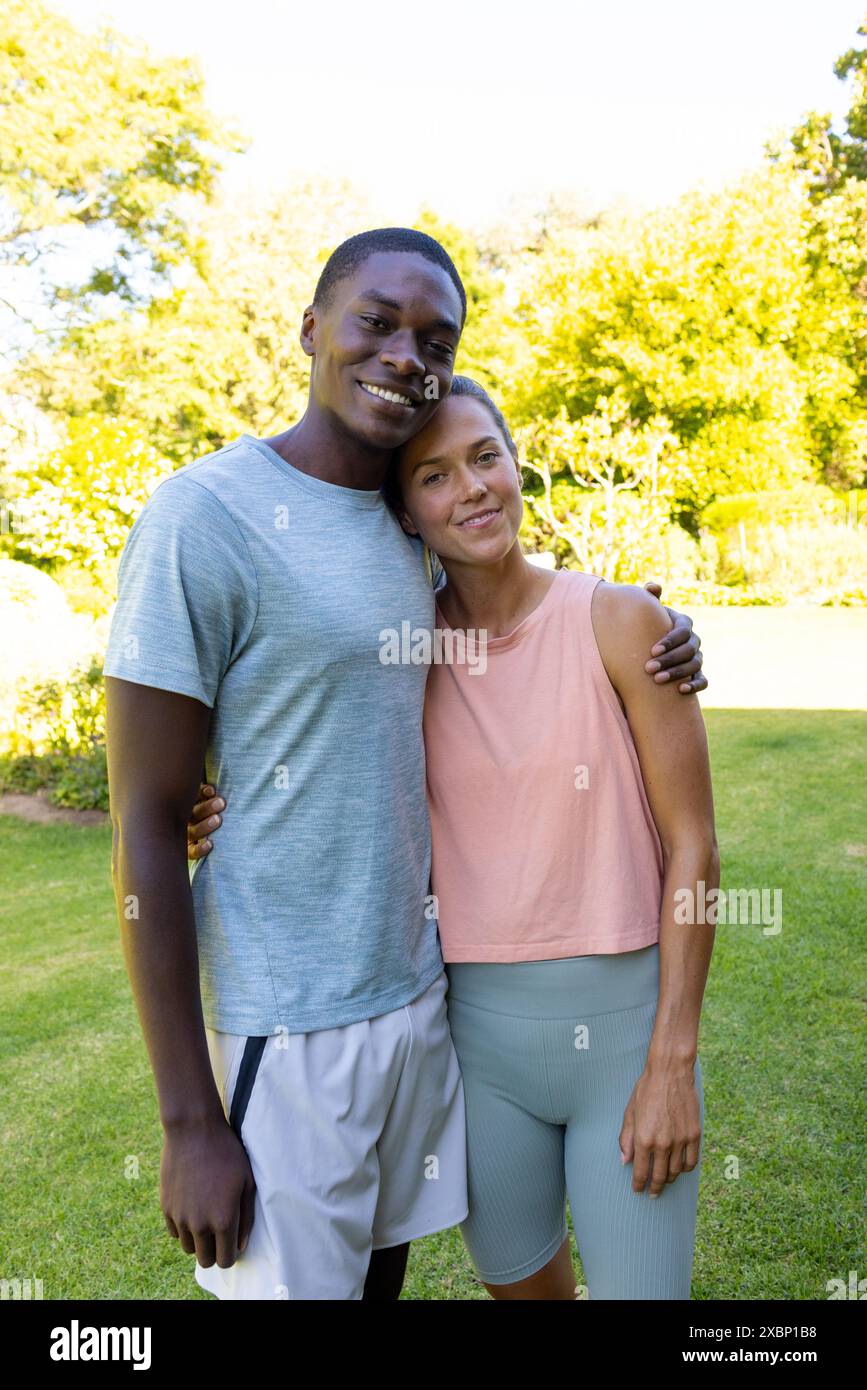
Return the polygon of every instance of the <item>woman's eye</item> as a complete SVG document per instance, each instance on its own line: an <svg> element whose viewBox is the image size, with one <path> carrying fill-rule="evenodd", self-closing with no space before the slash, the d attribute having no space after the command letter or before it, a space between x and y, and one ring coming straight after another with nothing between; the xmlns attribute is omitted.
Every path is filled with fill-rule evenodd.
<svg viewBox="0 0 867 1390"><path fill-rule="evenodd" d="M486 459L495 460L499 457L496 451L487 451L478 457L478 462L481 462Z"/></svg>
<svg viewBox="0 0 867 1390"><path fill-rule="evenodd" d="M443 477L442 473L438 473L429 475L424 479L424 483L425 487L431 480Z"/></svg>

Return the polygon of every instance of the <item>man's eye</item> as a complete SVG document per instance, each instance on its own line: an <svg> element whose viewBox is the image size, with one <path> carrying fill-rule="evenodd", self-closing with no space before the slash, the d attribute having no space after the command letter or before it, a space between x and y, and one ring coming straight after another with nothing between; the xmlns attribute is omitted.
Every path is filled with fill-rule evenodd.
<svg viewBox="0 0 867 1390"><path fill-rule="evenodd" d="M451 346L445 343L439 342L434 342L431 345L436 351L445 357L449 357L453 356L453 350Z"/></svg>
<svg viewBox="0 0 867 1390"><path fill-rule="evenodd" d="M370 315L360 315L363 321L370 324L375 327L380 328L388 328L389 326L387 322L378 316Z"/></svg>

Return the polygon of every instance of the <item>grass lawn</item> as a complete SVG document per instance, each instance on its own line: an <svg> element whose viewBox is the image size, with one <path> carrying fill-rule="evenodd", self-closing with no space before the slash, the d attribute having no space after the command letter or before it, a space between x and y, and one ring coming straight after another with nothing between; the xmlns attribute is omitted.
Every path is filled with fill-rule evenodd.
<svg viewBox="0 0 867 1390"><path fill-rule="evenodd" d="M705 1089L706 1121L693 1293L695 1299L825 1299L828 1279L867 1275L863 1231L863 1133L864 945L867 896L867 713L710 710L706 712L712 751L724 887L783 889L783 932L765 937L760 926L719 926L704 1012L700 1049ZM160 1134L151 1075L122 960L110 889L108 829L34 825L0 816L3 964L0 980L2 1127L3 1258L0 1278L42 1278L45 1298L211 1299L192 1278L192 1262L167 1235L158 1203ZM414 1244L404 1298L485 1299L456 1230Z"/></svg>

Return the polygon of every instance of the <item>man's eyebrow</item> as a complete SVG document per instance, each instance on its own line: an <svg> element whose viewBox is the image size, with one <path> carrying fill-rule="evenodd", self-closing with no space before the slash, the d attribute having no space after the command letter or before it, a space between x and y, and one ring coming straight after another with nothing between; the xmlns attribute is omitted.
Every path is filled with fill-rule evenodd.
<svg viewBox="0 0 867 1390"><path fill-rule="evenodd" d="M374 289L359 294L359 298L375 301L398 312L404 307L400 303L384 292ZM428 327L452 332L456 336L460 336L460 327L455 321L449 318L439 318L432 322Z"/></svg>
<svg viewBox="0 0 867 1390"><path fill-rule="evenodd" d="M444 460L442 455L428 457L421 460L413 466L411 477L422 467L428 465L441 463ZM468 448L468 452L473 452L483 444L489 442L498 442L495 436L489 434L480 438L472 443Z"/></svg>

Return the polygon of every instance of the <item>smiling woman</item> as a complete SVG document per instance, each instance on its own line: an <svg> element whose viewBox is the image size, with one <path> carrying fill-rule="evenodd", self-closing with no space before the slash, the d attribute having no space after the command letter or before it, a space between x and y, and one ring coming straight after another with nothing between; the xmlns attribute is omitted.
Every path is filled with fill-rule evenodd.
<svg viewBox="0 0 867 1390"><path fill-rule="evenodd" d="M504 419L485 391L457 376L435 416L401 447L388 476L389 495L405 531L421 537L446 568L447 582L437 593L437 631L474 633L484 647L484 666L432 662L423 713L434 891L449 982L449 1019L466 1092L469 1216L461 1227L479 1276L497 1299L573 1299L574 1289L564 1210L567 1190L592 1298L688 1299L697 1207L704 1090L697 1051L698 1021L713 941L712 927L686 937L672 911L682 884L719 883L706 741L699 706L650 681L637 655L668 631L670 622L648 594L576 570L542 571L527 563L517 540L523 512L520 460Z"/></svg>

